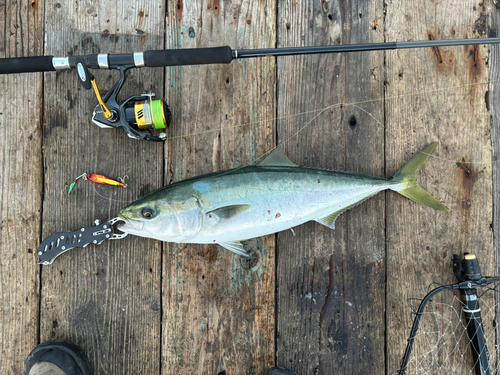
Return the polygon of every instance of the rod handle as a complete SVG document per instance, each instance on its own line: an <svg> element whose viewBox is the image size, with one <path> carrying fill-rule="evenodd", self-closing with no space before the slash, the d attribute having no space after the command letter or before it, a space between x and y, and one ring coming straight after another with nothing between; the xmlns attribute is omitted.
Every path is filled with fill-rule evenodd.
<svg viewBox="0 0 500 375"><path fill-rule="evenodd" d="M232 50L228 45L223 47L187 49L169 50L156 50L144 52L144 62L145 66L150 67L177 66L188 65L213 64L229 64L232 60Z"/></svg>
<svg viewBox="0 0 500 375"><path fill-rule="evenodd" d="M26 57L6 58L0 59L0 74L22 73L37 72L41 72L54 71L55 69L52 63L53 56L38 56L34 57Z"/></svg>

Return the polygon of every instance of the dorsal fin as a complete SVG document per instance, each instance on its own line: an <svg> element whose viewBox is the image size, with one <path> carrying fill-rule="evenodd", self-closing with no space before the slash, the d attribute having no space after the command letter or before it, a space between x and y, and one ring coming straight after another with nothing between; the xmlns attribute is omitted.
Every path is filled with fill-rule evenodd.
<svg viewBox="0 0 500 375"><path fill-rule="evenodd" d="M266 167L297 167L299 166L289 160L284 151L284 147L280 146L274 150L265 158L261 162L257 164L257 166Z"/></svg>

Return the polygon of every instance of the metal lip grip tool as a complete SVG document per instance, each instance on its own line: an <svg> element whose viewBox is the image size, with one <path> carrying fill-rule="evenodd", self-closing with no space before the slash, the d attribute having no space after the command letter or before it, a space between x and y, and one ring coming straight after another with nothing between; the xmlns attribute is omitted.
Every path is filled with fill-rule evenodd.
<svg viewBox="0 0 500 375"><path fill-rule="evenodd" d="M40 245L38 249L38 255L40 260L39 264L48 265L52 264L57 257L65 252L74 248L82 248L86 247L90 244L99 245L107 240L116 239L121 239L127 236L127 233L114 233L114 224L115 224L123 219L116 217L102 224L99 224L93 227L83 227L75 231L58 232L46 238Z"/></svg>

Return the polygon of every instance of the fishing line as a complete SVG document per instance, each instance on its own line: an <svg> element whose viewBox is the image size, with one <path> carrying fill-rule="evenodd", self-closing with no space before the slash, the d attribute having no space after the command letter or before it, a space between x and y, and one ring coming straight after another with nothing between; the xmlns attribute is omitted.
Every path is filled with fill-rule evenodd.
<svg viewBox="0 0 500 375"><path fill-rule="evenodd" d="M443 191L456 202L463 202L464 198L459 196L448 190L441 187L440 189ZM376 122L390 133L394 135L391 131L384 126L379 120L370 113L357 105L352 105L367 114L369 116L373 118L375 122ZM436 156L431 154L426 154L439 160L457 164L457 161ZM416 152L421 151L417 148L412 146L407 142L405 142L401 139L395 136L394 136L397 140L408 146ZM491 163L485 162L468 162L468 164L493 164L493 160ZM473 224L477 224L477 223L474 217L471 214L469 218ZM453 215L457 210L452 210L447 214ZM458 211L455 216L461 217L461 215Z"/></svg>
<svg viewBox="0 0 500 375"><path fill-rule="evenodd" d="M336 103L322 109L314 111L310 111L299 113L295 115L288 115L278 119L286 118L319 111L320 112L316 115L295 133L284 141L263 154L262 157L270 153L276 148L285 144L300 133L307 127L320 115L329 109L346 106L352 106L360 110L369 116L380 126L392 135L393 138L408 146L411 149L416 152L420 151L420 150L397 136L394 132L389 129L379 120L369 112L358 105L384 100L384 97L362 101L349 103ZM430 93L439 92L478 85L488 84L500 81L499 79L480 82L472 83L449 87L399 95L395 96L390 96L385 99L390 100ZM470 173L462 163L463 162L452 159L449 159L434 155L429 155L429 156L438 160L444 161L456 164L458 163L462 164L462 167ZM466 162L470 165L491 165L500 161L498 160L493 160L489 161Z"/></svg>
<svg viewBox="0 0 500 375"><path fill-rule="evenodd" d="M445 192L445 194L452 198L452 201L457 202L463 202L464 198L457 195L449 190L441 188L440 189ZM362 111L369 116L373 118L373 120L379 124L393 135L391 131L384 126L380 121L369 112L362 108L358 106L353 104L351 105ZM435 158L439 160L457 164L457 161L440 157L439 156L435 156L431 154L426 154L430 157ZM417 152L422 151L412 146L407 142L405 142L401 139L397 137L394 138L398 140L405 144ZM455 210L451 210L447 213L450 215L456 214L457 217L461 217L461 214ZM468 162L468 164L489 164L491 163L485 162ZM475 219L471 214L469 217L473 224L477 224Z"/></svg>
<svg viewBox="0 0 500 375"><path fill-rule="evenodd" d="M107 197L100 194L97 190L97 186L95 185L93 185L93 187L95 194L102 198L113 202L126 203L130 203L136 201L138 198L130 200L124 200L116 199L111 197ZM113 193L116 194L116 191Z"/></svg>
<svg viewBox="0 0 500 375"><path fill-rule="evenodd" d="M379 120L369 112L361 107L360 105L372 103L387 100L393 100L415 96L447 91L498 82L500 82L500 78L481 82L470 83L442 88L421 91L391 96L364 100L355 102L344 102L336 103L320 109L310 110L284 116L276 117L235 125L175 136L166 138L169 140L195 136L228 130L263 123L270 121L275 121L282 120L304 115L316 113L315 115L293 134L283 141L268 150L255 159L254 163L258 162L278 147L282 147L292 139L296 137L304 130L315 120L326 111L335 108L340 108L350 106L357 108L369 116L380 126L387 131L397 140L406 145L416 152L420 150L399 138ZM100 195L94 185L94 190L97 195L104 199L125 203L133 202L135 200L120 200ZM449 159L433 155L429 156L440 160L456 164L457 160ZM490 164L497 163L499 160L487 162L468 162L469 165L474 164ZM241 166L231 170L238 170L245 166ZM454 195L448 192L452 196Z"/></svg>
<svg viewBox="0 0 500 375"><path fill-rule="evenodd" d="M352 104L352 105L366 114L372 118L377 123L393 135L395 135L391 131L384 126L378 119L369 112L362 108L356 105ZM452 192L448 190L441 187L442 192L443 191L456 202L462 202L464 198L459 196ZM449 163L457 164L457 160L448 159L437 156L430 154L426 154L430 157L432 157L442 161L451 162ZM394 138L410 147L412 149L417 152L422 151L417 148L412 146L407 142L405 142L401 139L395 136ZM491 164L488 162L468 162L468 164ZM474 224L478 224L477 223L474 217L471 214L469 218ZM457 210L452 210L447 214L453 215ZM458 211L456 216L460 217L461 215Z"/></svg>
<svg viewBox="0 0 500 375"><path fill-rule="evenodd" d="M320 109L305 111L294 114L266 119L225 127L180 135L167 138L167 139L176 139L194 136L238 128L263 123L270 121L276 121L309 114L315 113L317 114L295 133L277 145L271 148L256 158L254 162L258 162L278 147L283 146L305 129L318 117L326 111L333 108L337 108L345 106L352 106L361 110L374 119L381 127L387 131L396 139L409 147L416 152L420 150L398 137L370 113L359 106L359 105L372 103L380 101L400 99L415 96L448 91L456 89L464 88L499 82L499 79L470 83L442 88L421 91L397 95L354 102L346 102L336 103ZM488 165L499 162L499 160L486 161L468 162L469 165L478 165L483 164ZM430 156L439 160L446 161L452 163L459 163L460 161L445 158L433 155Z"/></svg>
<svg viewBox="0 0 500 375"><path fill-rule="evenodd" d="M385 126L375 117L369 112L355 104L350 104L354 107L360 110L369 116L377 123L383 128L389 132L393 137L395 139L406 145L411 149L417 152L421 150L411 145L395 135L392 131ZM462 163L461 161L453 160L430 154L426 154L433 158L439 160L448 162L456 164L460 163L464 169L466 169L469 174L471 173ZM475 162L467 162L467 164L483 164L488 165L499 162L499 160L492 161L486 162L481 161Z"/></svg>
<svg viewBox="0 0 500 375"><path fill-rule="evenodd" d="M402 98L427 94L448 91L450 90L499 82L500 79L495 79L481 82L471 83L443 88L422 91L397 95L354 102L342 102L333 104L323 108L296 113L283 116L260 120L251 122L213 129L174 136L165 138L168 140L188 137L206 134L248 126L272 121L276 121L313 113L322 112L328 109L351 105L359 105L371 103L379 101L399 99Z"/></svg>

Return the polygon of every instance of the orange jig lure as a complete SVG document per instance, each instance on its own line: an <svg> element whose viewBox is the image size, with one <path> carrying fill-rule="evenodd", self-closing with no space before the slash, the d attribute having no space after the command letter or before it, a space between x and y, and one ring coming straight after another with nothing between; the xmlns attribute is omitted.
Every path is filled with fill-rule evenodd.
<svg viewBox="0 0 500 375"><path fill-rule="evenodd" d="M126 188L127 186L128 185L121 181L114 180L102 175L96 174L90 174L84 173L76 178L69 188L68 194L70 194L78 180L81 179L85 180L89 180L99 184L114 186L118 186Z"/></svg>

